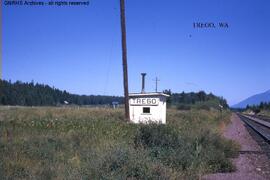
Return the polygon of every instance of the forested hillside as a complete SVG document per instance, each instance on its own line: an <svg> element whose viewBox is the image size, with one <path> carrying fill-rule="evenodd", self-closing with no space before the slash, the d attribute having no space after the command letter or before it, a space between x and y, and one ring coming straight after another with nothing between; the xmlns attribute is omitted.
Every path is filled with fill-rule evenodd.
<svg viewBox="0 0 270 180"><path fill-rule="evenodd" d="M25 83L18 81L14 83L10 82L11 81L0 80L0 105L10 105L33 106L54 106L64 104L65 101L70 104L83 105L93 105L110 104L114 101L118 101L119 103L123 103L123 97L109 96L98 96L92 95L88 96L84 95L79 95L71 94L65 91L62 91L58 89L51 87L47 85L35 83L31 82L32 83Z"/></svg>
<svg viewBox="0 0 270 180"><path fill-rule="evenodd" d="M270 90L251 96L248 98L244 100L233 106L231 107L236 108L241 108L243 109L247 107L248 106L263 106L261 105L262 101L264 103L270 102Z"/></svg>
<svg viewBox="0 0 270 180"><path fill-rule="evenodd" d="M186 92L178 93L172 93L171 90L166 90L162 92L166 93L164 94L169 94L170 96L167 101L168 105L175 105L179 108L177 109L187 109L187 110L193 107L200 109L208 109L212 107L213 108L218 108L221 106L220 105L224 107L222 108L228 108L228 106L227 102L223 97L219 97L214 95L211 93L208 94L203 91L200 91L196 93L195 92L185 93Z"/></svg>

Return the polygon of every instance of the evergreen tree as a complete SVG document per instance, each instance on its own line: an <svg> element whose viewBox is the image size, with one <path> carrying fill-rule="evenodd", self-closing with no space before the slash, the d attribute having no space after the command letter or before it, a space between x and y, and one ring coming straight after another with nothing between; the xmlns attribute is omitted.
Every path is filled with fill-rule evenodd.
<svg viewBox="0 0 270 180"><path fill-rule="evenodd" d="M33 106L54 106L64 104L66 100L69 104L82 105L91 105L110 104L114 101L118 101L119 103L123 103L123 97L111 96L98 96L90 95L92 96L70 94L66 90L62 91L53 87L46 85L36 83L35 85L33 80L29 83L24 83L20 81L13 83L10 81L0 80L0 105L10 105Z"/></svg>

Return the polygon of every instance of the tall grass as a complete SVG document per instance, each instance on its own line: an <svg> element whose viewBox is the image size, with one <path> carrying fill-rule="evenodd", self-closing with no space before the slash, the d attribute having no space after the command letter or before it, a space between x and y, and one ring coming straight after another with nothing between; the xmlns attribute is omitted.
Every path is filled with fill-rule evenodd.
<svg viewBox="0 0 270 180"><path fill-rule="evenodd" d="M263 110L258 114L261 115L262 115L270 117L270 110Z"/></svg>
<svg viewBox="0 0 270 180"><path fill-rule="evenodd" d="M233 171L234 167L228 159L237 155L237 145L230 141L223 139L220 134L220 124L228 121L230 113L225 111L222 115L216 111L193 110L189 111L180 111L173 109L168 110L167 125L150 124L146 125L137 125L123 121L124 114L122 109L82 108L56 108L47 107L43 108L0 108L0 179L130 179L198 179L201 175L211 172L222 172Z"/></svg>

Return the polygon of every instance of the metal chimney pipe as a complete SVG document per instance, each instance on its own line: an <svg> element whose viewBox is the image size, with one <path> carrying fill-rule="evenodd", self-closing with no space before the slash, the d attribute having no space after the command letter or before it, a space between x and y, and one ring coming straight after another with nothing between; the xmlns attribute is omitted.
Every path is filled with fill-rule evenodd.
<svg viewBox="0 0 270 180"><path fill-rule="evenodd" d="M145 93L145 79L146 73L141 73L142 77L142 86L141 93Z"/></svg>

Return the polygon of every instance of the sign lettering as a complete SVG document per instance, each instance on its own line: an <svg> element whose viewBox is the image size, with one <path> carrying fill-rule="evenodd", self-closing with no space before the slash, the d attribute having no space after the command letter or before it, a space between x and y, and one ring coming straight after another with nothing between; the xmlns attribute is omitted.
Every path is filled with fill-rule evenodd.
<svg viewBox="0 0 270 180"><path fill-rule="evenodd" d="M142 105L157 106L159 103L159 99L157 98L132 98L130 101L130 105Z"/></svg>

